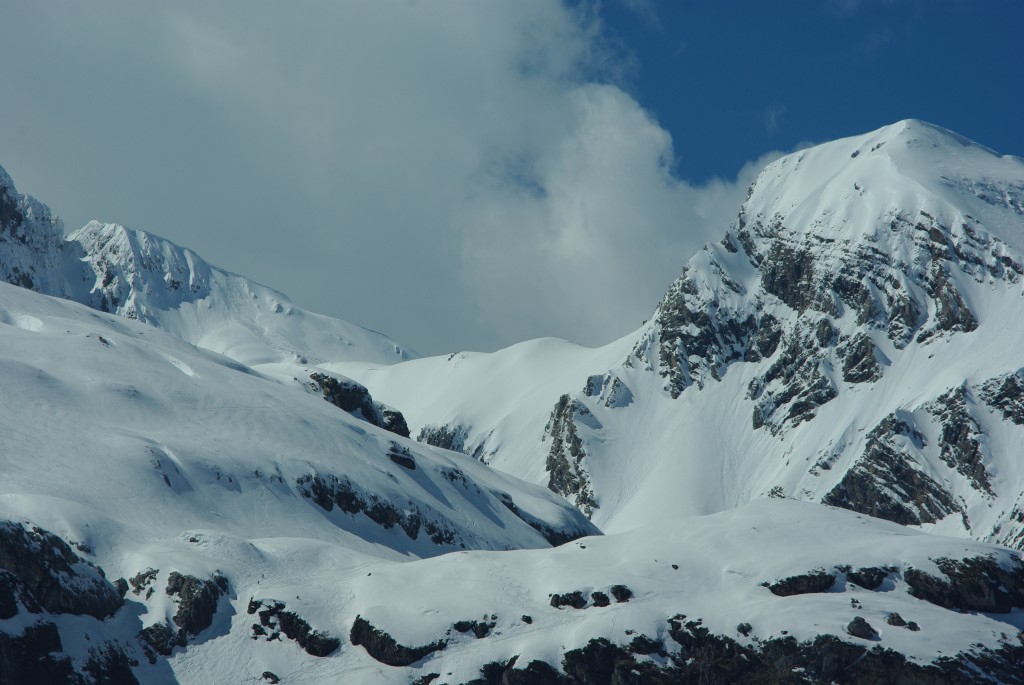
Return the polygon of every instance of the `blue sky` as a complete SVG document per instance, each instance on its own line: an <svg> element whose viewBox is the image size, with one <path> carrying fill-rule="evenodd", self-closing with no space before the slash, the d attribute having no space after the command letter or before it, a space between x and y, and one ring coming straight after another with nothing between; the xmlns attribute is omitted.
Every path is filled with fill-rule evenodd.
<svg viewBox="0 0 1024 685"><path fill-rule="evenodd" d="M0 162L21 189L52 206L71 231L95 218L153 232L193 250L210 262L282 291L303 307L379 330L424 353L493 349L531 338L552 335L595 346L629 333L647 318L691 254L727 229L762 165L799 146L867 132L907 117L923 118L1008 154L1024 155L1020 123L1024 12L1022 0L791 0L779 1L643 0L369 1L179 0L169 3L128 0L0 0Z"/></svg>
<svg viewBox="0 0 1024 685"><path fill-rule="evenodd" d="M698 182L712 175L731 176L745 162L770 149L790 149L804 141L824 141L868 131L904 118L919 118L946 127L1004 153L1024 156L1024 2L1016 0L867 0L745 2L606 0L600 8L612 35L633 60L626 87L674 138L679 176Z"/></svg>

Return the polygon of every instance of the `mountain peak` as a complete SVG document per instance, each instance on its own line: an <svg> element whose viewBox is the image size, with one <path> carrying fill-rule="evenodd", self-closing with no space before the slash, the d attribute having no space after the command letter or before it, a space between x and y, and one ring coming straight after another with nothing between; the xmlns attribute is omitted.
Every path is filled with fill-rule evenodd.
<svg viewBox="0 0 1024 685"><path fill-rule="evenodd" d="M943 128L915 119L907 119L863 135L836 140L790 154L766 166L755 182L741 211L741 222L759 220L780 227L798 227L822 239L858 242L881 238L890 222L899 215L915 216L923 212L945 227L968 225L1023 250L1024 238L1017 227L1024 212L1024 161L1017 157L1003 156Z"/></svg>

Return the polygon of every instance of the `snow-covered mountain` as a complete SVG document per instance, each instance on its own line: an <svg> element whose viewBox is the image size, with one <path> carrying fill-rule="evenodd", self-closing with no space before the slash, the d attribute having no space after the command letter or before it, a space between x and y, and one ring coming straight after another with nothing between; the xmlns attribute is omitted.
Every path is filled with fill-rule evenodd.
<svg viewBox="0 0 1024 685"><path fill-rule="evenodd" d="M350 323L309 312L293 304L285 295L209 264L193 252L152 234L118 225L93 221L64 238L62 224L43 203L18 192L8 174L0 168L0 213L5 231L0 238L0 279L47 294L65 298L153 325L195 345L217 352L250 366L297 363L314 365L323 361L369 361L386 364L418 357L416 353L383 335Z"/></svg>
<svg viewBox="0 0 1024 685"><path fill-rule="evenodd" d="M831 142L781 158L767 167L754 183L733 227L691 259L643 328L608 347L590 350L551 340L526 343L490 355L464 354L414 361L386 368L371 364L341 364L334 367L367 385L376 397L402 408L415 436L477 456L492 465L567 495L607 531L629 529L668 515L710 514L768 495L824 502L895 521L1019 547L1024 543L1024 469L1017 454L1024 435L1024 224L1024 164L924 122L907 120L862 136Z"/></svg>
<svg viewBox="0 0 1024 685"><path fill-rule="evenodd" d="M785 157L764 169L729 232L693 258L640 331L594 350L553 339L532 340L492 354L461 353L421 360L385 336L300 310L275 292L208 265L192 252L146 233L95 221L64 239L59 220L0 173L0 277L0 325L0 683L369 683L580 684L773 682L777 683L1024 683L1023 473L1014 452L1024 429L1024 355L1015 343L1024 332L1024 165L923 122L910 121Z"/></svg>

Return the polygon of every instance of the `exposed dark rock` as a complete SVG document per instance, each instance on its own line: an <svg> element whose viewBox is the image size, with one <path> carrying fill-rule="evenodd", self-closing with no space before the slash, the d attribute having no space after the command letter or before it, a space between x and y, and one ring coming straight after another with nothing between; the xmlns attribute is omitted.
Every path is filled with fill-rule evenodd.
<svg viewBox="0 0 1024 685"><path fill-rule="evenodd" d="M627 602L634 596L632 591L625 585L617 584L619 585L613 585L609 590L614 598L615 598L617 603Z"/></svg>
<svg viewBox="0 0 1024 685"><path fill-rule="evenodd" d="M852 340L839 351L843 361L842 369L844 382L857 383L873 382L881 378L882 372L875 353L875 345L869 336L861 332L856 335Z"/></svg>
<svg viewBox="0 0 1024 685"><path fill-rule="evenodd" d="M605 592L596 591L591 593L591 597L594 607L604 607L609 606L610 602L608 595Z"/></svg>
<svg viewBox="0 0 1024 685"><path fill-rule="evenodd" d="M838 394L835 385L823 369L827 364L826 351L808 352L817 348L814 332L798 327L784 337L781 352L764 372L753 379L748 386L747 397L755 401L752 420L753 427L757 429L767 425L774 435L780 432L785 425L795 426L814 417L816 409L835 398Z"/></svg>
<svg viewBox="0 0 1024 685"><path fill-rule="evenodd" d="M911 424L891 413L869 433L863 455L846 474L837 486L822 499L823 503L844 508L906 525L934 522L952 513L962 512L961 507L949 492L917 466L907 447L896 438L902 437L918 447L924 446L924 438Z"/></svg>
<svg viewBox="0 0 1024 685"><path fill-rule="evenodd" d="M416 470L416 465L415 460L408 448L400 446L392 442L388 455L392 462L400 466L409 470Z"/></svg>
<svg viewBox="0 0 1024 685"><path fill-rule="evenodd" d="M383 429L403 437L410 438L410 431L404 415L399 411L395 409L379 405L379 426Z"/></svg>
<svg viewBox="0 0 1024 685"><path fill-rule="evenodd" d="M428 673L413 681L412 685L429 685L435 681L436 679L440 677L440 673Z"/></svg>
<svg viewBox="0 0 1024 685"><path fill-rule="evenodd" d="M933 414L941 424L942 430L939 443L941 459L949 466L968 478L974 488L993 495L989 477L984 464L985 458L982 447L984 435L978 423L970 413L968 405L972 403L964 386L960 386L949 391L927 406L928 411Z"/></svg>
<svg viewBox="0 0 1024 685"><path fill-rule="evenodd" d="M100 619L113 615L123 604L124 600L113 585L105 578L101 569L79 557L65 541L50 532L37 528L27 529L16 522L0 521L0 571L7 571L0 580L0 585L8 589L0 592L0 603L6 602L9 613L11 597L17 596L31 613L38 612L40 608L54 614L66 613L88 615Z"/></svg>
<svg viewBox="0 0 1024 685"><path fill-rule="evenodd" d="M775 353L782 338L782 329L777 319L770 315L765 314L761 319L749 340L744 360L750 362L758 362L769 358Z"/></svg>
<svg viewBox="0 0 1024 685"><path fill-rule="evenodd" d="M852 636L868 640L872 640L878 637L877 633L866 620L857 615L847 626L847 632Z"/></svg>
<svg viewBox="0 0 1024 685"><path fill-rule="evenodd" d="M581 591L575 591L563 594L552 594L550 601L550 606L557 608L561 608L567 606L577 609L582 609L586 607L587 603Z"/></svg>
<svg viewBox="0 0 1024 685"><path fill-rule="evenodd" d="M886 621L887 624L897 627L906 627L907 623L898 612L892 612L887 616Z"/></svg>
<svg viewBox="0 0 1024 685"><path fill-rule="evenodd" d="M958 560L943 558L933 560L946 577L944 579L917 569L909 569L904 572L904 578L914 596L945 608L990 613L1007 613L1016 608L1024 608L1024 565L1018 557L1010 570L1004 569L995 557L978 557Z"/></svg>
<svg viewBox="0 0 1024 685"><path fill-rule="evenodd" d="M140 572L126 582L131 586L133 594L137 596L144 590L148 588L155 580L158 573L157 569L150 568Z"/></svg>
<svg viewBox="0 0 1024 685"><path fill-rule="evenodd" d="M814 336L818 346L823 348L831 346L834 342L836 337L836 330L827 318L822 318L815 324L814 331Z"/></svg>
<svg viewBox="0 0 1024 685"><path fill-rule="evenodd" d="M300 494L310 499L326 511L332 511L336 504L344 512L351 514L362 513L386 530L399 526L410 539L417 539L421 528L427 532L430 540L435 544L456 544L457 534L446 521L425 519L419 508L410 500L402 508L373 494L364 494L347 478L339 478L333 475L327 476L313 474L299 477L296 481ZM407 456L401 452L393 450L389 455L400 460ZM404 468L415 468L415 462L407 455L412 465Z"/></svg>
<svg viewBox="0 0 1024 685"><path fill-rule="evenodd" d="M665 380L665 389L675 399L692 383L701 387L709 380L719 380L729 364L743 359L747 351L747 342L759 325L755 314L728 310L720 306L719 293L709 290L701 274L687 266L665 294L655 313L655 320L658 326L657 359L659 373ZM742 293L742 286L732 280L720 264L711 259L708 266L721 281L724 288L733 293ZM646 358L646 352L638 347L633 352L635 357Z"/></svg>
<svg viewBox="0 0 1024 685"><path fill-rule="evenodd" d="M690 684L730 685L734 683L828 685L965 685L988 680L1016 685L1024 683L1020 665L1024 660L1024 645L1007 643L995 650L979 648L953 656L941 658L933 664L920 665L892 650L852 643L833 635L821 635L809 641L799 642L791 636L757 641L747 647L726 636L712 634L697 620L687 620L684 615L669 619L669 635L679 648L670 648L647 638L623 648L603 638L592 639L586 646L566 652L562 662L564 674L549 665L540 668L535 679L506 680L516 661L488 664L482 671L484 678L472 681L472 685L535 683L566 685L663 685ZM639 661L635 654L658 654L668 654L668 662Z"/></svg>
<svg viewBox="0 0 1024 685"><path fill-rule="evenodd" d="M886 569L875 567L865 567L847 573L847 580L852 583L867 590L875 590L880 586L890 572Z"/></svg>
<svg viewBox="0 0 1024 685"><path fill-rule="evenodd" d="M499 499L503 505L519 518L536 530L553 546L558 546L597 533L597 529L587 530L576 526L564 529L555 529L524 511L519 508L508 493L500 492L493 492Z"/></svg>
<svg viewBox="0 0 1024 685"><path fill-rule="evenodd" d="M375 402L366 387L350 379L339 378L319 372L315 372L310 375L311 380L327 401L346 412L371 424L407 438L411 436L404 416L398 411Z"/></svg>
<svg viewBox="0 0 1024 685"><path fill-rule="evenodd" d="M578 417L590 417L590 410L566 393L558 400L545 427L542 440L552 439L546 462L546 469L549 474L548 488L572 502L590 519L597 505L589 480L589 476L584 462L587 454L577 430L576 421Z"/></svg>
<svg viewBox="0 0 1024 685"><path fill-rule="evenodd" d="M761 268L761 282L763 289L802 314L809 307L821 308L821 301L818 295L818 289L814 283L814 255L810 248L799 249L780 242L773 243Z"/></svg>
<svg viewBox="0 0 1024 685"><path fill-rule="evenodd" d="M261 623L252 625L254 637L267 636L267 640L279 639L281 633L298 644L305 651L312 656L323 657L330 655L340 647L340 639L315 630L298 614L286 610L286 603L271 599L257 600L250 599L247 608L247 614L257 614Z"/></svg>
<svg viewBox="0 0 1024 685"><path fill-rule="evenodd" d="M132 671L132 666L137 664L128 656L123 648L115 643L108 643L101 647L92 649L83 668L84 673L88 674L96 685L139 685L139 681L135 677Z"/></svg>
<svg viewBox="0 0 1024 685"><path fill-rule="evenodd" d="M1006 376L992 379L983 384L979 393L982 400L991 407L1000 411L1004 419L1012 422L1017 425L1024 425L1024 380L1018 372Z"/></svg>
<svg viewBox="0 0 1024 685"><path fill-rule="evenodd" d="M7 571L0 571L0 620L8 619L14 616L19 612L18 603L18 596L21 592L20 584L16 576Z"/></svg>
<svg viewBox="0 0 1024 685"><path fill-rule="evenodd" d="M350 632L350 640L353 645L363 646L369 655L379 662L391 666L408 666L422 659L435 651L442 650L447 646L447 641L440 640L427 645L416 647L407 647L400 644L387 633L376 628L361 616L357 616Z"/></svg>
<svg viewBox="0 0 1024 685"><path fill-rule="evenodd" d="M469 432L469 428L461 425L442 425L440 426L424 426L416 438L417 441L445 449L466 453L466 442Z"/></svg>
<svg viewBox="0 0 1024 685"><path fill-rule="evenodd" d="M453 628L458 632L463 633L472 632L477 639L486 637L496 625L496 620L487 621L486 618L482 621L478 621L474 620L470 621L459 621L453 624Z"/></svg>
<svg viewBox="0 0 1024 685"><path fill-rule="evenodd" d="M527 615L524 614L521 618L521 622L528 624L532 624L533 620L531 616Z"/></svg>
<svg viewBox="0 0 1024 685"><path fill-rule="evenodd" d="M178 596L178 608L173 618L174 623L180 628L184 639L197 635L211 625L215 614L220 596L228 593L228 582L221 574L216 574L210 579L203 580L193 576L181 574L175 571L169 574L166 593L169 597Z"/></svg>
<svg viewBox="0 0 1024 685"><path fill-rule="evenodd" d="M932 327L918 334L918 342L924 342L939 333L968 332L975 330L978 324L976 317L964 301L962 296L949 278L945 268L938 262L933 262L927 283L928 292L935 302L936 310Z"/></svg>
<svg viewBox="0 0 1024 685"><path fill-rule="evenodd" d="M504 663L498 662L493 662L486 664L480 669L481 677L468 682L464 685L568 685L568 680L553 667L545 662L537 660L532 661L524 669L515 669L518 660L517 656Z"/></svg>
<svg viewBox="0 0 1024 685"><path fill-rule="evenodd" d="M261 677L266 681L272 685L276 685L281 682L279 677L274 673L270 671L264 671Z"/></svg>
<svg viewBox="0 0 1024 685"><path fill-rule="evenodd" d="M796 575L770 583L762 584L777 596L789 596L814 593L828 592L834 584L836 576L819 569L806 574Z"/></svg>
<svg viewBox="0 0 1024 685"><path fill-rule="evenodd" d="M82 682L79 674L75 673L71 659L67 657L53 656L53 654L62 652L63 648L56 625L50 622L42 622L26 627L20 635L13 636L0 631L0 685L23 685L39 683L58 685L77 685Z"/></svg>
<svg viewBox="0 0 1024 685"><path fill-rule="evenodd" d="M156 663L156 655L170 656L175 646L180 646L184 647L187 643L187 637L184 631L177 631L164 622L160 622L140 630L139 639L150 663Z"/></svg>

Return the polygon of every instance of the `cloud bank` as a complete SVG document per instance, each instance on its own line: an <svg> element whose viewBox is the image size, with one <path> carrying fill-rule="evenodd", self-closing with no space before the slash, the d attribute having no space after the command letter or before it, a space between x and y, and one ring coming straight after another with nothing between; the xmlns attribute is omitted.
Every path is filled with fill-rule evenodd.
<svg viewBox="0 0 1024 685"><path fill-rule="evenodd" d="M0 160L22 188L54 206L71 230L93 218L118 221L163 235L196 251L212 262L278 288L305 307L375 328L426 352L493 348L548 334L597 345L633 330L648 314L689 255L727 226L762 160L741 169L737 178L693 186L674 177L672 139L628 92L629 57L610 48L596 8L527 0L503 3L181 2L149 5L120 0L85 3L56 1L13 5L0 26L0 76L8 106L0 123Z"/></svg>

